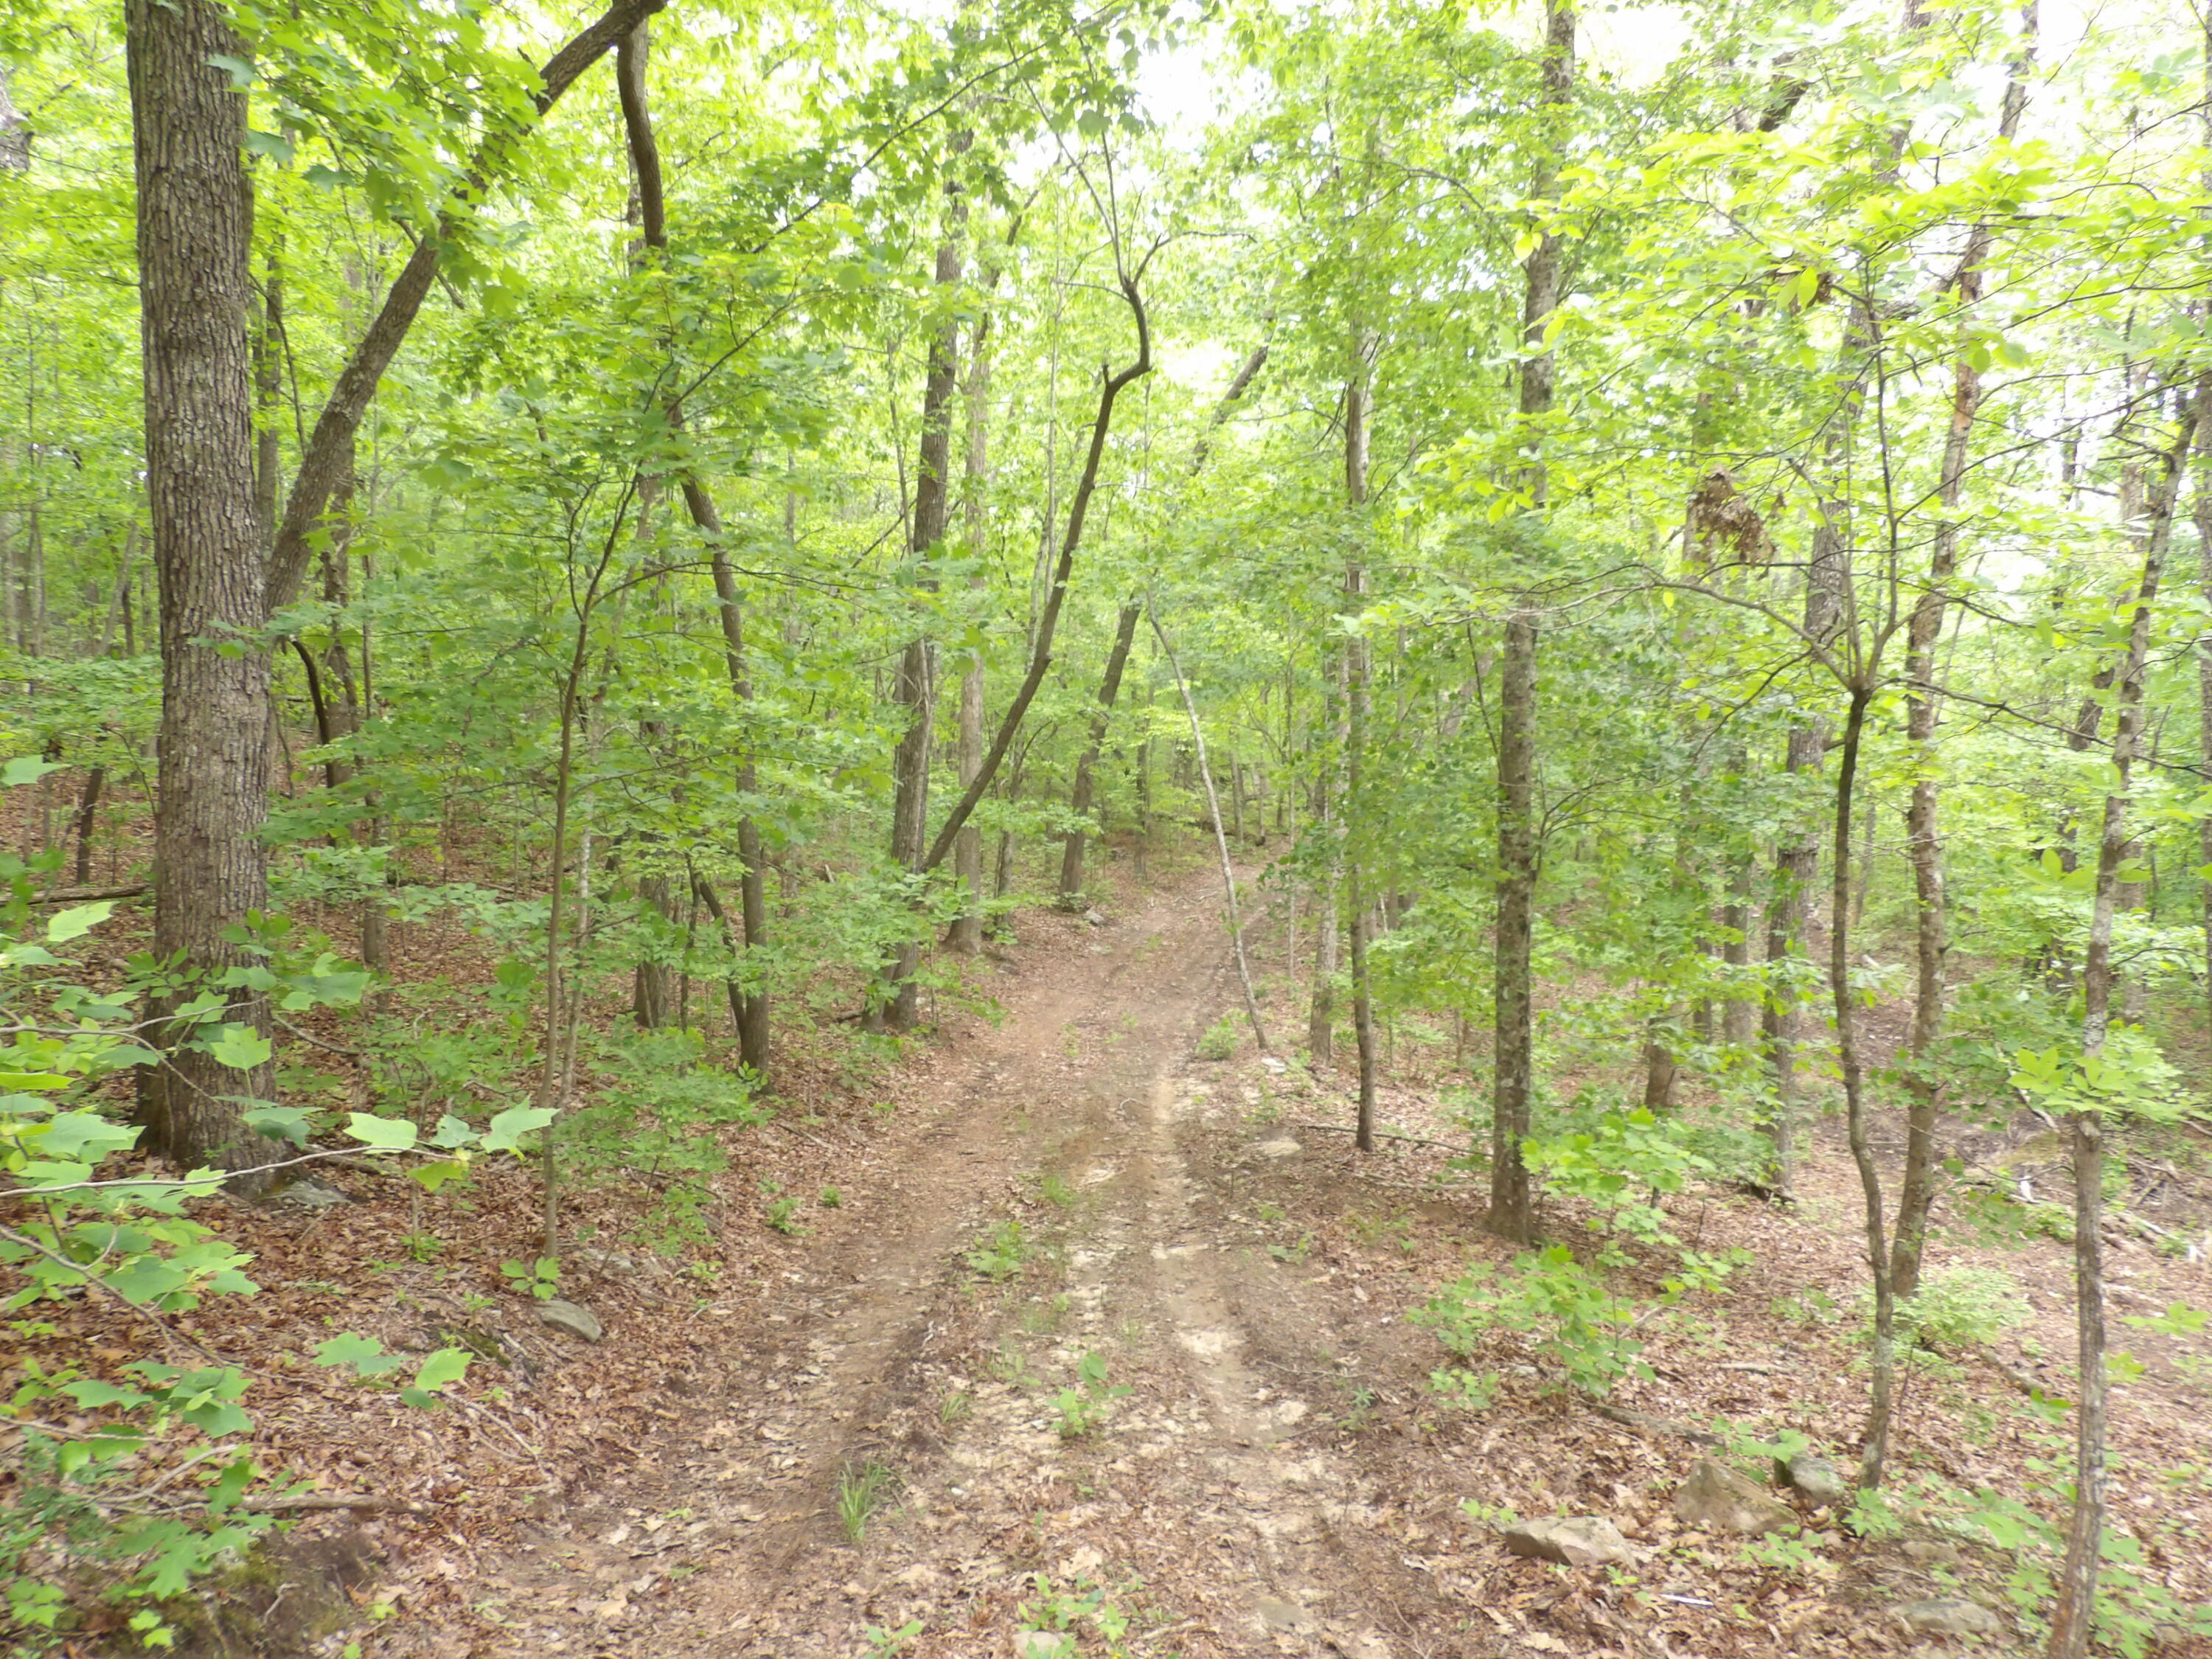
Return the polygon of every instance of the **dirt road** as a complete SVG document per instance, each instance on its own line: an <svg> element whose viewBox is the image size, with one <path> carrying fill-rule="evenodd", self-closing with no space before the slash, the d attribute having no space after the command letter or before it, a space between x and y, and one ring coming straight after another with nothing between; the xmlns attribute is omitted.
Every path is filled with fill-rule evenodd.
<svg viewBox="0 0 2212 1659"><path fill-rule="evenodd" d="M702 1310L700 1386L633 1470L578 1490L472 1589L473 1620L440 1645L465 1654L841 1655L1339 1654L1361 1659L1467 1652L1433 1589L1382 1528L1376 1473L1341 1453L1339 1419L1376 1405L1360 1382L1363 1349L1408 1340L1395 1310L1255 1234L1250 1211L1279 1220L1264 1189L1310 1155L1247 1085L1225 1085L1193 1046L1230 1002L1224 939L1202 887L1153 896L1060 956L1052 982L997 987L1010 1014L919 1109L903 1111L886 1152L787 1252L783 1292L744 1316Z"/></svg>

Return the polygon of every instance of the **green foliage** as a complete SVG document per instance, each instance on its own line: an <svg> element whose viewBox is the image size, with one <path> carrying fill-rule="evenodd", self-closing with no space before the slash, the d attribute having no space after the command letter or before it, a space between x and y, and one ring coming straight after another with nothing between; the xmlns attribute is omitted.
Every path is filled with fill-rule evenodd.
<svg viewBox="0 0 2212 1659"><path fill-rule="evenodd" d="M1107 1364L1100 1354L1087 1352L1079 1364L1075 1385L1060 1389L1054 1402L1059 1415L1059 1433L1063 1439L1077 1439L1097 1431L1110 1415L1115 1402L1134 1391L1128 1386L1110 1384Z"/></svg>
<svg viewBox="0 0 2212 1659"><path fill-rule="evenodd" d="M1195 1050L1198 1059L1208 1061L1224 1061L1233 1058L1237 1052L1241 1038L1241 1022L1239 1017L1232 1013L1224 1016L1205 1031L1199 1039Z"/></svg>
<svg viewBox="0 0 2212 1659"><path fill-rule="evenodd" d="M1896 1340L1906 1346L1918 1345L1951 1354L1990 1344L2004 1330L2027 1323L2033 1314L2019 1285L2010 1276L1998 1270L1953 1265L1936 1267L1925 1274L1916 1294L1894 1304ZM1863 1293L1862 1340L1871 1340L1871 1296Z"/></svg>
<svg viewBox="0 0 2212 1659"><path fill-rule="evenodd" d="M1495 1334L1504 1333L1525 1338L1564 1383L1602 1396L1623 1376L1650 1377L1650 1368L1636 1358L1643 1345L1632 1334L1638 1317L1634 1304L1613 1293L1601 1276L1584 1266L1563 1245L1522 1255L1502 1270L1488 1263L1476 1263L1410 1316L1413 1322L1432 1331L1449 1352L1464 1360L1483 1351ZM1469 1401L1487 1404L1488 1387L1475 1383L1457 1385Z"/></svg>
<svg viewBox="0 0 2212 1659"><path fill-rule="evenodd" d="M1022 1273L1035 1248L1019 1220L1009 1219L997 1224L988 1235L963 1253L967 1267L978 1276L1001 1284Z"/></svg>
<svg viewBox="0 0 2212 1659"><path fill-rule="evenodd" d="M848 1463L839 1474L834 1496L838 1521L848 1541L856 1546L862 1542L867 1526L898 1486L894 1471L878 1462L866 1461L858 1464Z"/></svg>
<svg viewBox="0 0 2212 1659"><path fill-rule="evenodd" d="M1073 1659L1083 1650L1079 1637L1087 1632L1110 1659L1121 1659L1131 1651L1123 1641L1131 1629L1131 1619L1115 1598L1131 1595L1141 1588L1140 1581L1133 1579L1110 1589L1079 1573L1060 1581L1042 1571L1030 1575L1032 1595L1017 1606L1017 1630L1060 1637L1059 1649L1032 1643L1025 1650L1038 1659Z"/></svg>
<svg viewBox="0 0 2212 1659"><path fill-rule="evenodd" d="M541 1256L528 1263L512 1259L501 1264L501 1273L516 1291L538 1300L550 1299L557 1296L561 1267L556 1257Z"/></svg>

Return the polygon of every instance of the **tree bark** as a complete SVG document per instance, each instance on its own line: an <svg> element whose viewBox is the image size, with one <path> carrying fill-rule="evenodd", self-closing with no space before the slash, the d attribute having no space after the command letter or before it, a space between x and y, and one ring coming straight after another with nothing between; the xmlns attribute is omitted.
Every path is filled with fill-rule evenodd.
<svg viewBox="0 0 2212 1659"><path fill-rule="evenodd" d="M1935 657L1944 624L1948 586L1956 577L1960 524L1957 515L1967 469L1971 437L1982 396L1981 374L1972 353L1962 350L1954 363L1952 406L1941 460L1937 495L1941 513L1932 547L1928 585L1915 606L1909 626L1907 656L1907 739L1914 756L1915 775L1907 814L1908 850L1914 874L1916 910L1914 1014L1907 1041L1908 1139L1891 1264L1895 1295L1910 1298L1919 1286L1927 1217L1933 1200L1939 1090L1932 1068L1942 1025L1948 927L1938 796L1932 752L1941 704ZM2024 42L2004 95L1996 136L2008 145L2016 137L2035 49L2036 9L2032 3L2024 11ZM1994 239L1984 223L1971 233L1956 277L1959 306L1970 308L1982 299L1984 268Z"/></svg>
<svg viewBox="0 0 2212 1659"><path fill-rule="evenodd" d="M968 428L964 467L963 520L969 556L981 557L988 514L988 402L991 365L992 314L987 310L977 323L970 353L970 375L967 387ZM973 823L963 827L953 850L956 885L964 897L963 908L948 932L947 945L955 953L974 956L981 950L984 906L981 830ZM986 684L981 653L969 653L961 678L957 737L958 779L963 790L975 781L982 763ZM987 295L995 290L999 273L987 270L983 285ZM981 574L973 580L977 588L986 585Z"/></svg>
<svg viewBox="0 0 2212 1659"><path fill-rule="evenodd" d="M2070 1115L2070 1141L2074 1176L2078 1366L2075 1500L2048 1650L2051 1659L2082 1659L2088 1650L2104 1527L2107 1389L2101 1238L2104 1160L2101 1112L2094 1105ZM2109 1024L2113 977L2111 949L2128 828L2129 781L2140 749L2153 609L2158 597L2179 489L2212 398L2212 374L2199 379L2145 502L2142 568L2124 660L2117 676L2112 767L2118 787L2104 802L2090 928L2085 951L2082 1053L2085 1061L2102 1054Z"/></svg>
<svg viewBox="0 0 2212 1659"><path fill-rule="evenodd" d="M243 163L246 96L210 59L238 57L244 49L213 0L127 0L127 52L137 184L148 492L159 586L163 682L155 823L155 951L208 981L252 959L225 936L267 905L266 854L258 836L266 815L270 659L262 650L237 648L263 622L263 544L255 520L249 257L252 210ZM266 1064L242 1076L181 1042L191 1034L171 1028L162 1064L144 1073L152 1142L179 1165L240 1169L256 1161L234 1097L270 1098L273 1077ZM234 992L222 1018L265 1030L264 997Z"/></svg>
<svg viewBox="0 0 2212 1659"><path fill-rule="evenodd" d="M1142 609L1138 604L1122 605L1087 735L1085 747L1079 758L1070 802L1071 815L1085 818L1091 810L1095 774ZM1073 908L1080 901L1083 889L1085 830L1070 830L1065 836L1058 894L1062 908Z"/></svg>
<svg viewBox="0 0 2212 1659"><path fill-rule="evenodd" d="M647 74L649 60L649 18L656 5L647 7L618 42L617 87L639 198L641 236L646 246L665 259L669 247L662 169L650 115ZM688 515L708 544L727 679L740 709L751 703L752 693L744 636L743 610L718 508L702 480L688 470L680 483ZM747 811L737 823L744 951L748 952L766 944L768 928L765 892L765 854L757 821ZM742 1062L764 1085L771 1073L770 1002L766 990L733 977L727 981ZM753 793L757 783L756 762L749 747L740 755L736 781L741 798ZM664 407L672 431L683 431L685 414L681 398L672 398ZM724 920L718 904L712 907L718 921Z"/></svg>
<svg viewBox="0 0 2212 1659"><path fill-rule="evenodd" d="M1374 1151L1376 1059L1369 952L1373 925L1366 890L1362 830L1366 744L1371 713L1371 647L1364 632L1368 588L1364 563L1356 551L1345 568L1344 591L1349 621L1345 647L1347 709L1345 813L1352 851L1345 861L1350 921L1350 955L1358 1081L1356 1146L1362 1153ZM1356 369L1346 389L1345 495L1354 538L1364 537L1363 512L1368 499L1371 393L1368 375L1375 341L1364 336L1355 349Z"/></svg>
<svg viewBox="0 0 2212 1659"><path fill-rule="evenodd" d="M961 232L966 221L965 202L957 180L947 179L947 234L937 250L934 277L945 316L931 343L925 374L909 550L914 563L924 572L924 586L934 586L926 574L933 550L944 538L949 520L951 415L958 358L957 313L951 301L963 276ZM917 877L923 873L935 708L936 653L933 642L918 635L902 653L893 695L906 723L893 757L894 797L890 852L894 866ZM899 944L885 970L884 1000L879 1006L879 1023L895 1031L910 1030L918 1021L920 939L911 936ZM955 150L966 149L964 139L956 138Z"/></svg>
<svg viewBox="0 0 2212 1659"><path fill-rule="evenodd" d="M1493 1112L1489 1228L1499 1236L1523 1243L1533 1242L1533 1212L1522 1144L1530 1132L1533 1085L1533 918L1537 866L1535 807L1538 623L1526 601L1517 601L1504 628L1499 714ZM1561 240L1545 228L1526 258L1519 396L1523 447L1532 453L1520 480L1532 520L1540 522L1547 505L1548 478L1536 422L1550 411L1553 402L1554 357L1544 343L1547 325L1560 299ZM1573 94L1576 13L1569 0L1547 0L1540 101L1553 125L1540 142L1530 198L1542 201L1555 190L1565 138L1565 117Z"/></svg>

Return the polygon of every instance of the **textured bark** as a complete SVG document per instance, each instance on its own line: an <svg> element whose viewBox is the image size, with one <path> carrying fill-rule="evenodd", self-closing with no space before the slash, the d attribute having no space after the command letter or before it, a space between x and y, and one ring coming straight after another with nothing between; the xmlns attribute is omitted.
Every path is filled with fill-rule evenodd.
<svg viewBox="0 0 2212 1659"><path fill-rule="evenodd" d="M2078 1367L2075 1500L2048 1649L2051 1659L2082 1659L2088 1650L2105 1518L2107 1388L2101 1232L2104 1161L2101 1115L2093 1109L2070 1115L2070 1140L2074 1176ZM2159 474L2148 486L2143 516L2143 562L2125 658L2117 676L2112 765L2118 787L2103 803L2090 930L2085 948L2083 1056L2101 1055L2109 1024L2113 978L2111 948L2125 848L2130 780L2140 751L2153 610L2159 594L2178 492L2212 397L2212 374L2197 381L2171 447L2160 456Z"/></svg>
<svg viewBox="0 0 2212 1659"><path fill-rule="evenodd" d="M1934 1196L1939 1093L1932 1068L1942 1031L1948 940L1938 793L1931 756L1941 704L1935 656L1944 625L1948 585L1956 578L1960 524L1957 515L1966 473L1972 428L1982 398L1981 375L1971 354L1962 351L1954 364L1952 407L1941 460L1937 495L1941 513L1932 548L1928 586L1916 604L1909 626L1906 664L1907 739L1914 753L1915 775L1907 812L1907 847L1914 874L1916 912L1914 1014L1907 1041L1908 1139L1890 1268L1895 1295L1910 1297L1919 1286L1927 1218ZM1997 135L2007 143L2016 136L2035 47L2037 14L2031 3L2024 13L2023 49L2008 83ZM1982 298L1984 268L1994 239L1987 225L1978 225L1970 236L1955 278L1959 304L1969 307Z"/></svg>
<svg viewBox="0 0 2212 1659"><path fill-rule="evenodd" d="M1091 810L1095 773L1143 607L1132 604L1121 607L1084 750L1079 759L1069 806L1073 816L1085 818ZM1058 895L1063 907L1073 908L1079 900L1083 889L1085 831L1075 829L1065 836Z"/></svg>
<svg viewBox="0 0 2212 1659"><path fill-rule="evenodd" d="M1529 1133L1532 1091L1533 919L1537 865L1535 793L1539 635L1536 615L1523 605L1509 614L1504 630L1499 709L1493 1062L1494 1086L1489 1228L1516 1243L1533 1242L1533 1213L1522 1143ZM1547 414L1553 402L1554 359L1542 338L1560 296L1560 239L1546 230L1527 258L1518 408L1525 423ZM1567 0L1547 0L1540 101L1561 125L1573 91L1576 13ZM1533 456L1522 470L1522 486L1534 514L1547 508L1548 481L1539 430L1530 429L1522 440ZM1530 196L1547 199L1554 190L1565 134L1556 127L1540 145Z"/></svg>
<svg viewBox="0 0 2212 1659"><path fill-rule="evenodd" d="M957 317L951 301L963 276L960 231L965 222L965 204L957 184L948 180L948 234L937 250L934 278L946 314L930 346L925 374L909 549L914 562L926 571L932 552L944 538L949 521L951 416L958 358ZM935 704L936 655L933 642L917 636L902 652L892 698L903 712L904 728L893 757L894 797L890 853L895 866L918 875L924 870ZM900 943L884 971L885 996L879 1007L872 1008L870 1023L901 1031L911 1030L918 1020L920 939L913 936Z"/></svg>
<svg viewBox="0 0 2212 1659"><path fill-rule="evenodd" d="M252 215L244 167L245 97L210 58L238 56L243 48L212 0L129 0L126 16L141 284L148 493L159 586L163 680L155 824L155 952L210 977L249 959L223 935L267 904L266 853L258 836L267 811L269 656L260 651L218 649L261 625L263 545L255 520L248 258ZM181 1046L147 1073L146 1109L154 1144L178 1164L240 1169L257 1160L230 1097L270 1097L269 1067L243 1075ZM238 994L224 1018L266 1028L266 999Z"/></svg>
<svg viewBox="0 0 2212 1659"><path fill-rule="evenodd" d="M649 58L649 16L659 6L645 7L618 42L617 84L637 191L641 240L653 252L665 258L669 248L662 171L651 118L647 77ZM742 709L752 697L744 633L744 612L718 507L698 477L687 472L680 484L689 518L708 544L726 675L733 699ZM735 827L741 865L740 907L744 938L730 941L749 951L766 943L765 854L757 823L747 814ZM770 1003L764 988L747 988L734 976L726 984L744 1065L765 1084L771 1065ZM749 748L739 757L736 783L742 796L757 787L755 761ZM684 430L684 411L681 398L670 398L664 409L672 431ZM710 888L704 889L714 913L728 932L727 922Z"/></svg>
<svg viewBox="0 0 2212 1659"><path fill-rule="evenodd" d="M1351 623L1345 645L1347 729L1345 807L1347 830L1356 836L1362 824L1366 745L1371 713L1371 646L1363 631L1369 584L1364 563L1356 551L1344 570L1344 596ZM1350 921L1350 961L1358 1079L1356 1146L1363 1152L1373 1152L1376 1060L1369 953L1373 926L1360 854L1357 850L1345 860ZM1362 537L1364 526L1358 521L1368 499L1372 404L1368 376L1375 342L1370 336L1360 341L1356 370L1346 390L1345 495L1355 538Z"/></svg>
<svg viewBox="0 0 2212 1659"><path fill-rule="evenodd" d="M98 805L105 783L106 769L104 764L96 763L88 769L75 816L74 832L76 846L73 867L73 878L80 886L90 883L93 830L96 822Z"/></svg>
<svg viewBox="0 0 2212 1659"><path fill-rule="evenodd" d="M964 532L971 556L981 554L987 526L988 483L988 403L991 368L991 315L987 312L978 323L970 354L970 374L967 387L968 425L963 493ZM981 951L984 909L981 831L971 823L962 829L953 848L956 886L965 897L964 908L948 931L947 945L958 954L974 955ZM962 672L957 732L957 780L963 790L973 782L982 765L985 713L985 672L981 652L969 653ZM983 285L987 294L996 289L998 272L987 271ZM972 585L982 588L987 579L978 574Z"/></svg>

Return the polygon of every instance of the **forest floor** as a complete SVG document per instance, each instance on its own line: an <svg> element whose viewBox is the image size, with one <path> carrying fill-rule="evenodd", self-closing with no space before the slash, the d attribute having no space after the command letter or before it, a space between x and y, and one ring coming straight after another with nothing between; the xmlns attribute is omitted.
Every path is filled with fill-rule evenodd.
<svg viewBox="0 0 2212 1659"><path fill-rule="evenodd" d="M586 1346L398 1247L425 1224L387 1177L338 1176L353 1202L280 1221L258 1206L236 1224L272 1293L193 1334L259 1355L344 1328L420 1350L457 1334L496 1358L434 1417L304 1368L263 1425L270 1456L323 1486L416 1501L423 1512L305 1522L281 1559L338 1576L380 1622L323 1638L423 1659L512 1656L1152 1656L1832 1655L1958 1646L1907 1631L1899 1604L1955 1595L1996 1610L2004 1631L1978 1650L2011 1650L2006 1563L1905 1503L1901 1533L1865 1540L1808 1509L1803 1547L1760 1547L1678 1522L1672 1498L1716 1426L1742 1445L1794 1429L1847 1467L1863 1410L1857 1194L1834 1119L1815 1126L1794 1210L1715 1187L1671 1204L1686 1241L1750 1253L1731 1292L1655 1308L1635 1326L1653 1376L1617 1388L1618 1421L1559 1387L1527 1340L1503 1333L1474 1363L1499 1375L1486 1410L1449 1404L1430 1387L1443 1350L1406 1316L1468 1262L1510 1255L1480 1231L1480 1191L1450 1160L1467 1138L1434 1082L1383 1090L1381 1118L1403 1136L1366 1159L1352 1151L1345 1079L1241 1045L1227 1062L1198 1058L1200 1036L1238 1001L1211 881L1190 873L1107 901L1100 922L1031 912L975 975L998 1018L952 1010L869 1095L751 1130L718 1226L719 1270L682 1272L642 1251L584 1248L562 1287L605 1320L605 1340ZM2032 1376L2064 1392L2073 1346L2068 1249L2048 1237L1997 1243L1948 1226L1931 1257L2002 1268L2027 1292L2033 1317L1984 1350L1911 1366L1898 1433L1897 1483L2045 1499L2065 1466L2067 1424L2039 1416L2017 1385ZM2113 1511L2182 1601L2212 1598L2212 1431L2206 1345L2115 1327L2147 1371L2115 1393ZM2114 1316L2212 1302L2212 1266L2116 1237ZM1510 1554L1495 1523L1561 1513L1609 1518L1632 1553L1611 1567L1574 1568ZM2034 1121L1951 1139L1970 1170L2058 1164ZM2201 1235L2212 1210L2200 1164L2137 1196L2140 1212ZM527 1237L528 1188L480 1187L464 1226ZM806 1197L787 1234L761 1225L746 1187ZM1277 1026L1293 1020L1293 963L1262 960ZM1550 1214L1555 1237L1583 1237L1579 1217Z"/></svg>

